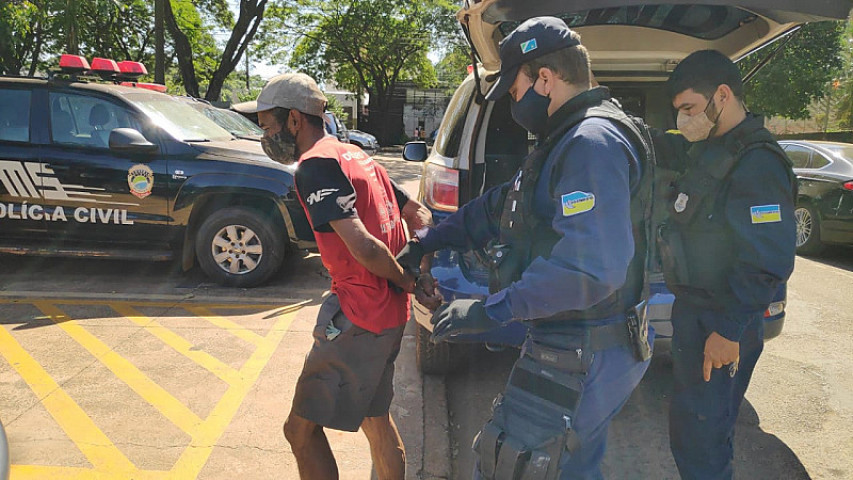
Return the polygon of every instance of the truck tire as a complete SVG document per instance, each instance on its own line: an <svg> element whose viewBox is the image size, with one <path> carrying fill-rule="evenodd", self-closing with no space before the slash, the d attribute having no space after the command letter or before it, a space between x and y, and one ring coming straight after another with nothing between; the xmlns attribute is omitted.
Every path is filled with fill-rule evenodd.
<svg viewBox="0 0 853 480"><path fill-rule="evenodd" d="M197 233L195 247L197 258L202 269L210 278L221 285L239 287L252 287L262 283L279 270L284 258L286 246L283 234L274 230L272 221L253 209L244 207L228 207L214 212L204 220Z"/></svg>
<svg viewBox="0 0 853 480"><path fill-rule="evenodd" d="M814 208L808 204L800 204L795 208L796 231L796 250L798 254L807 255L816 255L822 252L824 248L820 238L820 221Z"/></svg>
<svg viewBox="0 0 853 480"><path fill-rule="evenodd" d="M445 342L434 344L430 341L430 334L432 333L421 325L417 325L416 338L417 336L416 353L416 360L418 367L423 374L444 375L450 372L454 365L455 361L454 351L452 353L452 344Z"/></svg>

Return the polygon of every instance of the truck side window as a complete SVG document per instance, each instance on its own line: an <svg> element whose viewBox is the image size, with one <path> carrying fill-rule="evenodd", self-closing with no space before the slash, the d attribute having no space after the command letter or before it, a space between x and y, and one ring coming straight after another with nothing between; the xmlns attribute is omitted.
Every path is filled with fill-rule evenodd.
<svg viewBox="0 0 853 480"><path fill-rule="evenodd" d="M6 89L0 89L0 141L28 142L30 139L30 131L29 127L31 92L26 90Z"/></svg>
<svg viewBox="0 0 853 480"><path fill-rule="evenodd" d="M110 132L116 128L128 128L141 129L137 123L126 110L110 102L99 98L65 93L51 92L50 99L51 137L54 143L103 148L108 148Z"/></svg>

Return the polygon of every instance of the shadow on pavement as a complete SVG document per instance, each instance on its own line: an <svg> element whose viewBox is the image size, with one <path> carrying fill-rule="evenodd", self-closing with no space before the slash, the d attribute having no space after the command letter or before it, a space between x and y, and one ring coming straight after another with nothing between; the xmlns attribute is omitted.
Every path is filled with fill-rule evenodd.
<svg viewBox="0 0 853 480"><path fill-rule="evenodd" d="M670 451L668 433L668 411L672 380L672 361L667 349L658 344L659 353L655 356L643 380L621 412L611 424L608 447L602 466L604 476L611 479L676 480L680 478ZM519 351L509 350L497 354L479 350L472 352L461 368L446 378L451 419L451 448L454 452L453 466L454 478L469 478L474 461L470 442L490 414L492 400L502 389ZM735 449L735 479L753 480L774 479L802 480L811 478L795 453L783 442L775 436L762 430L756 410L746 398L741 408L736 428Z"/></svg>
<svg viewBox="0 0 853 480"><path fill-rule="evenodd" d="M384 166L391 178L399 184L407 181L420 179L423 165L423 162L410 162L403 159L401 154L380 154L372 157L379 163Z"/></svg>
<svg viewBox="0 0 853 480"><path fill-rule="evenodd" d="M826 248L826 250L819 255L813 256L801 256L804 258L820 263L848 271L853 272L853 248L841 246L832 246Z"/></svg>

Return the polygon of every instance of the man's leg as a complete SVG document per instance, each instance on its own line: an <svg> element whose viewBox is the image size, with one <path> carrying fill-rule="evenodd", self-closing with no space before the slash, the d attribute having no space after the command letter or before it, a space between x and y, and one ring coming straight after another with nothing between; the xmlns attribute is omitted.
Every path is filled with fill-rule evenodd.
<svg viewBox="0 0 853 480"><path fill-rule="evenodd" d="M738 411L753 371L763 347L761 319L757 319L747 328L741 341L740 363L737 373L732 378L728 366L712 371L711 382L704 382L702 375L704 345L708 334L702 325L701 317L712 313L676 305L673 311L673 323L674 331L672 349L673 360L674 390L670 410L670 443L672 452L682 478L688 480L699 479L718 480L731 479L733 475L733 433Z"/></svg>
<svg viewBox="0 0 853 480"><path fill-rule="evenodd" d="M296 459L301 480L338 480L338 472L335 460L322 427L310 421L291 413L283 427L284 435L289 443Z"/></svg>
<svg viewBox="0 0 853 480"><path fill-rule="evenodd" d="M360 427L369 441L372 460L379 480L402 480L405 476L405 452L401 438L390 414L376 417L366 417Z"/></svg>
<svg viewBox="0 0 853 480"><path fill-rule="evenodd" d="M606 449L608 428L614 417L619 413L642 378L651 361L638 362L628 348L614 348L598 352L585 382L584 392L573 423L580 440L580 447L570 455L566 454L561 466L560 480L588 480L604 478L600 470L600 465Z"/></svg>

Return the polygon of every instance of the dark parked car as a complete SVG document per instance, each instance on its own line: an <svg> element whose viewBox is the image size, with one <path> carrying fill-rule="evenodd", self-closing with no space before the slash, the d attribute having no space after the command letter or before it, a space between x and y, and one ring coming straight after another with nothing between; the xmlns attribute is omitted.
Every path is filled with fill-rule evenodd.
<svg viewBox="0 0 853 480"><path fill-rule="evenodd" d="M794 164L794 170L797 176L799 189L795 213L797 224L797 252L803 254L816 254L821 252L826 244L840 244L853 245L853 144L816 141L784 140L779 142L783 147Z"/></svg>
<svg viewBox="0 0 853 480"><path fill-rule="evenodd" d="M559 16L580 34L591 55L592 68L599 83L606 85L627 110L644 118L650 125L664 129L674 128L672 111L663 84L678 61L699 49L717 49L737 59L787 34L803 22L832 18L846 18L851 7L848 0L827 0L820 2L802 2L798 0L739 0L706 2L675 1L659 4L625 0L544 0L536 2L517 0L485 0L465 3L457 16L478 57L480 69L462 81L450 101L430 152L425 142L410 142L403 153L407 160L425 160L419 199L432 210L437 222L483 192L511 178L535 142L512 118L509 95L495 101L484 101L478 92L486 92L491 85L489 74L499 70L498 43L526 18L544 15ZM488 268L484 253L441 250L435 255L432 272L445 299L482 298L488 294ZM418 324L417 360L423 372L443 373L450 369L457 345L445 343L434 345L429 342L431 313L416 303L413 310ZM660 271L651 272L652 292L650 318L661 340L671 336L672 329L670 318L673 295L667 291ZM478 336L470 336L467 340L494 345L518 346L527 332L522 324L515 322ZM785 288L781 288L765 315L765 339L780 334L785 318Z"/></svg>
<svg viewBox="0 0 853 480"><path fill-rule="evenodd" d="M333 113L328 111L324 113L325 117L324 121L326 132L337 137L342 143L350 143L349 133L345 124Z"/></svg>
<svg viewBox="0 0 853 480"><path fill-rule="evenodd" d="M169 95L148 89L94 80L89 75L107 76L121 73L113 61L87 63L82 57L63 56L64 71L45 78L0 77L0 253L156 260L179 259L186 270L197 262L208 276L220 284L249 287L265 281L279 269L289 246L315 248L313 233L296 196L294 181L295 166L284 166L267 158L258 141L239 139L185 103Z"/></svg>
<svg viewBox="0 0 853 480"><path fill-rule="evenodd" d="M355 129L348 130L350 143L360 147L363 150L370 155L374 155L378 151L379 145L377 139L371 134Z"/></svg>

